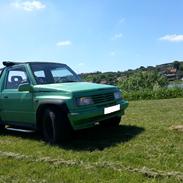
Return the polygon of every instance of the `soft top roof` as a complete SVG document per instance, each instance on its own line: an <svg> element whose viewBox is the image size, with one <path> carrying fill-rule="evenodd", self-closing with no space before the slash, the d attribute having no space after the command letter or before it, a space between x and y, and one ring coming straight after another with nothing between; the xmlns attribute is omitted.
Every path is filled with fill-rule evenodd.
<svg viewBox="0 0 183 183"><path fill-rule="evenodd" d="M57 64L66 65L66 64L55 62L15 62L7 61L3 61L3 65L6 67L8 67L20 64Z"/></svg>

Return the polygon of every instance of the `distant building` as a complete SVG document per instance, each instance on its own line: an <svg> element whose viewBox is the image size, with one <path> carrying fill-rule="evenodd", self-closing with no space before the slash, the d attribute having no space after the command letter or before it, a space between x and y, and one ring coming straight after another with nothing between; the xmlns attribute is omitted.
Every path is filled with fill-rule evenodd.
<svg viewBox="0 0 183 183"><path fill-rule="evenodd" d="M164 74L167 78L169 81L173 81L176 80L177 76L176 74Z"/></svg>

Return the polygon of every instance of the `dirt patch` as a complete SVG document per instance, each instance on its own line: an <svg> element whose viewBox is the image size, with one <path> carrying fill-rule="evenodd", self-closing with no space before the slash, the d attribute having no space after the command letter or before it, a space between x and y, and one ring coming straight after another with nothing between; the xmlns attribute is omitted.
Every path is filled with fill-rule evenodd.
<svg viewBox="0 0 183 183"><path fill-rule="evenodd" d="M171 130L183 132L183 125L174 125L168 128Z"/></svg>

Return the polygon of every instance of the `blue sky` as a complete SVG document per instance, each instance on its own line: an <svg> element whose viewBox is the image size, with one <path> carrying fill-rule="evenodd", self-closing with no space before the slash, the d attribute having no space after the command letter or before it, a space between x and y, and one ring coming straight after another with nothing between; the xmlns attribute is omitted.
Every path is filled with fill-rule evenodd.
<svg viewBox="0 0 183 183"><path fill-rule="evenodd" d="M0 0L0 60L27 61L53 61L62 62L67 64L79 73L84 72L103 71L122 71L130 69L134 69L141 66L155 66L155 65L176 60L183 60L183 10L183 1L181 0L124 0L30 0Z"/></svg>

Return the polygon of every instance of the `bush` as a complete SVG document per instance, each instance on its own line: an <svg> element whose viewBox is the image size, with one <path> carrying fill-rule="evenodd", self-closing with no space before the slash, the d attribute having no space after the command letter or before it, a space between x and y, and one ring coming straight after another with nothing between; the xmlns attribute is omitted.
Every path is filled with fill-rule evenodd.
<svg viewBox="0 0 183 183"><path fill-rule="evenodd" d="M118 85L126 91L136 91L140 90L140 91L144 89L145 88L150 89L148 90L153 90L155 88L159 88L167 86L168 82L167 78L166 78L162 75L159 73L155 71L145 71L141 72L138 72L134 74L127 77L118 83Z"/></svg>
<svg viewBox="0 0 183 183"><path fill-rule="evenodd" d="M159 99L165 99L174 98L183 97L183 89L179 88L158 88L160 89L152 90L148 89L135 91L128 91L130 92L124 91L123 93L123 97L128 100L142 100Z"/></svg>

